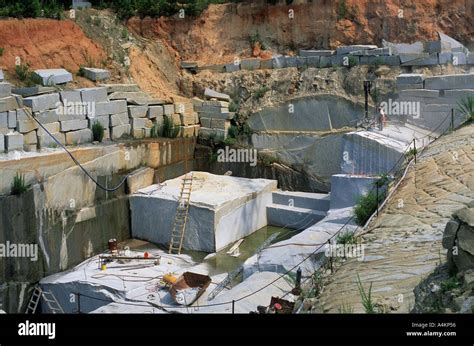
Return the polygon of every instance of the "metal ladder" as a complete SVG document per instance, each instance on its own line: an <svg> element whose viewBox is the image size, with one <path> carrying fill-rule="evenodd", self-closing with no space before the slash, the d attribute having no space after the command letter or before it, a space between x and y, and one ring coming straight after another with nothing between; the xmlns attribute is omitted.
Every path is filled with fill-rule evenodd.
<svg viewBox="0 0 474 346"><path fill-rule="evenodd" d="M27 306L25 313L28 314L34 314L36 311L38 305L41 298L46 302L51 313L55 314L60 313L64 313L64 312L54 295L51 291L43 291L40 286L36 286L33 293L31 298Z"/></svg>
<svg viewBox="0 0 474 346"><path fill-rule="evenodd" d="M173 228L172 230L169 248L169 253L171 254L175 253L180 254L181 252L185 231L189 207L189 203L192 189L193 174L192 172L185 175L182 182L180 195L178 201L178 205L174 220Z"/></svg>

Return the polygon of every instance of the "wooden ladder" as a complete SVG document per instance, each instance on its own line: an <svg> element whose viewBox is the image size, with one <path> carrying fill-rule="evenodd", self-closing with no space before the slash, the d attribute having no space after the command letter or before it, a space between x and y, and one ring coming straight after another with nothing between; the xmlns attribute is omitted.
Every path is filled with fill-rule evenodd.
<svg viewBox="0 0 474 346"><path fill-rule="evenodd" d="M192 188L193 174L192 172L185 175L182 182L180 195L178 201L178 205L174 220L171 236L169 248L169 253L172 254L174 253L179 254L181 253L184 237L189 208L189 204Z"/></svg>
<svg viewBox="0 0 474 346"><path fill-rule="evenodd" d="M27 306L25 313L28 314L34 314L36 311L38 305L41 298L46 302L51 313L55 314L60 313L64 313L64 312L54 295L51 291L43 291L40 286L36 286L34 290L31 298Z"/></svg>

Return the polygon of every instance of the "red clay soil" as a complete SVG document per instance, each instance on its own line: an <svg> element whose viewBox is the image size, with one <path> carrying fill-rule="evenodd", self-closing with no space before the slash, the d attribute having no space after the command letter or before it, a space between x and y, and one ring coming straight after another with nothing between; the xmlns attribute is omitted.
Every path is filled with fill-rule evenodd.
<svg viewBox="0 0 474 346"><path fill-rule="evenodd" d="M20 57L22 62L28 62L32 69L47 68L64 68L73 73L77 71L81 65L86 65L87 60L93 59L94 61L99 62L105 59L106 55L102 48L86 36L78 25L72 21L68 20L30 19L25 20L9 19L7 20L0 20L0 47L4 48L3 56L0 59L0 66L11 71L14 69L16 56Z"/></svg>
<svg viewBox="0 0 474 346"><path fill-rule="evenodd" d="M312 3L300 3L293 5L269 5L259 1L235 4L211 5L200 17L192 19L166 18L150 19L131 18L128 23L130 29L148 38L165 41L178 52L183 60L193 60L203 64L220 63L232 61L236 56L244 56L261 55L261 51L252 51L249 42L250 35L259 34L265 44L275 51L290 54L300 48L333 48L343 44L374 44L381 45L383 39L390 41L410 43L419 40L436 40L438 30L464 43L472 43L474 38L474 27L473 22L474 0L347 0L343 1L313 0ZM344 3L345 11L341 9L340 3Z"/></svg>

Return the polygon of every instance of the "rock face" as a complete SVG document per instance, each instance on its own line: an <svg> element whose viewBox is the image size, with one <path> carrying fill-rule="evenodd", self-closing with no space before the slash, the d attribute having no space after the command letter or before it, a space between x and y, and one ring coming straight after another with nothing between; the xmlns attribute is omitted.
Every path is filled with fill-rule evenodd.
<svg viewBox="0 0 474 346"><path fill-rule="evenodd" d="M470 269L474 269L474 203L471 203L468 208L462 209L454 214L454 220L449 221L446 226L443 236L443 247L448 250L448 264L451 271L458 272L463 272Z"/></svg>

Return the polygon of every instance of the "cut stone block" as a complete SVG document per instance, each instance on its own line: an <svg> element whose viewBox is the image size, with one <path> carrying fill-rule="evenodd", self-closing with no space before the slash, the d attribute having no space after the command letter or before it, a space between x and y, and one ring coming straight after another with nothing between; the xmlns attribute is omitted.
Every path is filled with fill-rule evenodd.
<svg viewBox="0 0 474 346"><path fill-rule="evenodd" d="M34 96L51 93L56 92L56 89L53 87L37 86L33 87L16 88L12 90L12 93L26 97Z"/></svg>
<svg viewBox="0 0 474 346"><path fill-rule="evenodd" d="M440 94L439 90L416 89L412 90L408 89L406 90L402 90L399 94L400 98L413 97L420 97L433 98L437 98L441 95Z"/></svg>
<svg viewBox="0 0 474 346"><path fill-rule="evenodd" d="M114 114L110 116L110 126L113 127L121 125L125 125L129 124L130 120L127 112L124 113Z"/></svg>
<svg viewBox="0 0 474 346"><path fill-rule="evenodd" d="M45 124L57 122L59 121L59 114L58 110L45 110L47 111L35 112L33 113L40 123ZM20 114L17 110L17 119L21 118L20 117L19 114Z"/></svg>
<svg viewBox="0 0 474 346"><path fill-rule="evenodd" d="M418 58L419 59L410 60L404 63L402 61L402 66L429 66L438 65L439 62L437 54L433 54L426 56ZM403 58L401 55L400 57L401 61Z"/></svg>
<svg viewBox="0 0 474 346"><path fill-rule="evenodd" d="M187 126L190 125L194 125L195 123L195 118L194 113L186 114L180 114L180 124L183 125Z"/></svg>
<svg viewBox="0 0 474 346"><path fill-rule="evenodd" d="M4 135L2 134L0 134L0 153L4 153L5 151L5 142Z"/></svg>
<svg viewBox="0 0 474 346"><path fill-rule="evenodd" d="M41 148L45 148L56 147L58 146L56 142L47 134L38 134L38 147ZM60 143L64 145L66 144L65 139L65 134L60 132L53 132L55 133L51 133Z"/></svg>
<svg viewBox="0 0 474 346"><path fill-rule="evenodd" d="M7 97L5 96L10 96L12 91L12 87L10 83L2 82L0 82L0 98Z"/></svg>
<svg viewBox="0 0 474 346"><path fill-rule="evenodd" d="M4 74L2 69L0 69L0 82L3 82L4 80Z"/></svg>
<svg viewBox="0 0 474 346"><path fill-rule="evenodd" d="M416 84L423 83L423 81L424 79L422 74L399 74L397 78L397 83L398 85L403 84Z"/></svg>
<svg viewBox="0 0 474 346"><path fill-rule="evenodd" d="M132 137L137 139L141 139L145 138L145 129L143 128L132 128L131 133Z"/></svg>
<svg viewBox="0 0 474 346"><path fill-rule="evenodd" d="M228 108L230 104L229 102L223 101L213 100L210 100L202 102L200 106L210 106L224 108Z"/></svg>
<svg viewBox="0 0 474 346"><path fill-rule="evenodd" d="M55 133L60 132L60 124L59 122L55 122L53 123L43 124L43 125L47 131L48 130L51 133ZM41 136L48 135L46 132L42 127L38 127L37 132L38 136Z"/></svg>
<svg viewBox="0 0 474 346"><path fill-rule="evenodd" d="M9 133L4 135L5 142L5 146L7 151L18 150L23 150L24 141L23 140L23 135L17 132L13 133Z"/></svg>
<svg viewBox="0 0 474 346"><path fill-rule="evenodd" d="M426 42L425 43L425 50L430 54L437 53L441 53L442 49L442 46L441 41L428 41Z"/></svg>
<svg viewBox="0 0 474 346"><path fill-rule="evenodd" d="M91 88L87 88L79 89L81 93L82 102L104 102L108 101L107 96L107 88L103 87L95 87Z"/></svg>
<svg viewBox="0 0 474 346"><path fill-rule="evenodd" d="M351 51L348 55L363 56L391 56L392 52L390 47L383 47L385 48L380 48L364 50Z"/></svg>
<svg viewBox="0 0 474 346"><path fill-rule="evenodd" d="M195 131L194 126L180 126L179 132L178 135L180 137L188 138L190 137L194 137L194 133Z"/></svg>
<svg viewBox="0 0 474 346"><path fill-rule="evenodd" d="M392 54L396 55L403 54L419 54L424 52L424 44L421 42L416 42L412 44L398 44L387 42L389 41L382 40L384 48L385 47L390 47L392 50Z"/></svg>
<svg viewBox="0 0 474 346"><path fill-rule="evenodd" d="M275 56L277 57L273 57L272 62L273 60L273 69L278 69L285 68L286 66L286 57L284 56Z"/></svg>
<svg viewBox="0 0 474 346"><path fill-rule="evenodd" d="M230 73L239 71L241 69L241 65L240 64L230 63L228 65L227 63L224 67L225 72Z"/></svg>
<svg viewBox="0 0 474 346"><path fill-rule="evenodd" d="M189 114L189 113L193 112L193 108L192 104L180 103L175 103L174 106L174 113L185 114L185 113Z"/></svg>
<svg viewBox="0 0 474 346"><path fill-rule="evenodd" d="M420 84L401 84L397 85L397 88L400 92L401 90L416 89L423 89L424 87L423 83L418 83Z"/></svg>
<svg viewBox="0 0 474 346"><path fill-rule="evenodd" d="M9 97L0 98L0 112L5 112L19 108L23 107L21 100L13 96L7 96Z"/></svg>
<svg viewBox="0 0 474 346"><path fill-rule="evenodd" d="M38 126L36 122L33 120L30 119L26 120L17 120L17 125L16 127L18 132L22 133L26 133L36 129L38 128Z"/></svg>
<svg viewBox="0 0 474 346"><path fill-rule="evenodd" d="M452 63L452 53L448 52L443 52L438 54L438 63L441 64L445 64Z"/></svg>
<svg viewBox="0 0 474 346"><path fill-rule="evenodd" d="M377 57L382 60L382 64L390 66L400 66L401 63L400 58L398 55L394 55L390 56L383 56Z"/></svg>
<svg viewBox="0 0 474 346"><path fill-rule="evenodd" d="M438 32L439 37L441 42L441 47L443 51L461 52L465 52L467 50L464 45L459 42L456 40L440 32Z"/></svg>
<svg viewBox="0 0 474 346"><path fill-rule="evenodd" d="M110 134L112 140L116 140L121 138L124 136L126 136L130 135L131 127L131 125L129 124L124 124L126 125L121 125L115 126L110 128L111 133Z"/></svg>
<svg viewBox="0 0 474 346"><path fill-rule="evenodd" d="M474 65L474 52L470 52L466 59L467 60L467 64L472 65Z"/></svg>
<svg viewBox="0 0 474 346"><path fill-rule="evenodd" d="M12 112L10 111L8 112L4 112L0 113L0 128L8 128L9 126L9 112ZM13 111L15 115L15 120L16 118L16 111ZM15 125L16 127L16 124Z"/></svg>
<svg viewBox="0 0 474 346"><path fill-rule="evenodd" d="M336 54L338 55L342 55L350 53L355 51L366 50L376 49L379 48L375 45L351 45L347 46L344 46L336 48Z"/></svg>
<svg viewBox="0 0 474 346"><path fill-rule="evenodd" d="M24 141L24 145L28 145L37 144L37 132L33 130L33 131L23 134L24 138L23 136Z"/></svg>
<svg viewBox="0 0 474 346"><path fill-rule="evenodd" d="M474 74L460 74L458 75L444 75L440 76L428 77L425 80L425 87L428 89L442 90L443 89L474 89Z"/></svg>
<svg viewBox="0 0 474 346"><path fill-rule="evenodd" d="M303 68L307 67L307 58L305 57L297 57L297 67L299 68Z"/></svg>
<svg viewBox="0 0 474 346"><path fill-rule="evenodd" d="M146 117L148 108L147 106L128 106L128 113L130 118L141 118Z"/></svg>
<svg viewBox="0 0 474 346"><path fill-rule="evenodd" d="M300 50L299 53L300 56L305 57L310 57L325 56L329 56L333 55L335 51L333 50Z"/></svg>
<svg viewBox="0 0 474 346"><path fill-rule="evenodd" d="M200 137L205 138L210 138L211 136L215 136L215 139L218 140L224 140L227 136L227 132L223 130L218 129L214 129L210 128L200 127L198 132Z"/></svg>
<svg viewBox="0 0 474 346"><path fill-rule="evenodd" d="M229 113L229 109L226 107L215 106L204 104L200 107L195 107L196 111L200 113L207 113L216 114L218 113L223 114L227 114Z"/></svg>
<svg viewBox="0 0 474 346"><path fill-rule="evenodd" d="M417 60L429 57L429 54L427 53L412 53L410 54L399 54L400 60L401 60L401 64L407 64L408 66L408 63L413 62Z"/></svg>
<svg viewBox="0 0 474 346"><path fill-rule="evenodd" d="M307 57L307 64L309 67L318 68L319 66L320 61L320 57L318 56L309 56L311 57Z"/></svg>
<svg viewBox="0 0 474 346"><path fill-rule="evenodd" d="M207 128L211 128L211 118L204 117L200 117L200 122L202 126Z"/></svg>
<svg viewBox="0 0 474 346"><path fill-rule="evenodd" d="M162 117L164 114L163 106L151 106L148 108L147 117L150 119L154 119L158 117Z"/></svg>
<svg viewBox="0 0 474 346"><path fill-rule="evenodd" d="M214 98L219 100L226 101L230 102L230 97L229 95L217 92L209 88L206 88L204 94L204 96L210 99Z"/></svg>
<svg viewBox="0 0 474 346"><path fill-rule="evenodd" d="M230 121L222 119L213 118L211 122L211 128L223 130L227 132L231 124Z"/></svg>
<svg viewBox="0 0 474 346"><path fill-rule="evenodd" d="M153 124L151 120L147 118L133 118L131 124L132 125L132 129L138 129L147 128L145 127L151 128Z"/></svg>
<svg viewBox="0 0 474 346"><path fill-rule="evenodd" d="M271 59L262 59L260 62L260 68L263 69L273 69L273 60Z"/></svg>
<svg viewBox="0 0 474 346"><path fill-rule="evenodd" d="M127 185L127 189L128 193L132 194L136 192L140 189L150 186L154 183L154 169L148 167L144 167L137 170L133 172L128 176L126 181Z"/></svg>
<svg viewBox="0 0 474 346"><path fill-rule="evenodd" d="M85 143L91 143L93 138L93 134L91 130L87 128L86 128L75 131L68 132L65 134L66 140L66 145L77 145Z"/></svg>
<svg viewBox="0 0 474 346"><path fill-rule="evenodd" d="M106 87L109 94L116 92L140 92L140 87L136 84L101 84L98 86L102 87Z"/></svg>
<svg viewBox="0 0 474 346"><path fill-rule="evenodd" d="M99 102L95 103L95 115L98 116L116 114L127 112L127 102L124 100L113 100L115 101L105 102Z"/></svg>
<svg viewBox="0 0 474 346"><path fill-rule="evenodd" d="M446 98L459 99L464 99L468 97L474 97L474 89L460 89L456 90L446 90L444 91L444 95Z"/></svg>
<svg viewBox="0 0 474 346"><path fill-rule="evenodd" d="M286 67L290 68L293 67L297 67L297 58L294 56L287 56L285 57L286 61Z"/></svg>
<svg viewBox="0 0 474 346"><path fill-rule="evenodd" d="M110 78L110 73L108 70L95 68L87 67L83 67L83 69L85 77L93 81L101 81L106 80Z"/></svg>
<svg viewBox="0 0 474 346"><path fill-rule="evenodd" d="M452 63L454 66L461 65L466 65L467 63L467 61L466 56L464 52L453 52L452 55Z"/></svg>
<svg viewBox="0 0 474 346"><path fill-rule="evenodd" d="M41 112L46 110L58 108L60 104L60 98L58 92L53 94L48 94L36 96L28 97L24 99L24 104L30 108L31 108L33 112Z"/></svg>
<svg viewBox="0 0 474 346"><path fill-rule="evenodd" d="M8 128L14 129L15 128L16 128L17 117L17 113L16 110L12 110L14 111L8 111ZM0 122L1 124L1 120L0 118Z"/></svg>
<svg viewBox="0 0 474 346"><path fill-rule="evenodd" d="M164 114L165 115L172 115L174 112L174 105L172 104L165 104L164 106L163 104Z"/></svg>
<svg viewBox="0 0 474 346"><path fill-rule="evenodd" d="M62 121L60 122L61 132L73 131L83 129L87 129L88 125L88 120L86 119L79 119L77 120Z"/></svg>
<svg viewBox="0 0 474 346"><path fill-rule="evenodd" d="M149 95L143 92L114 92L109 95L109 100L126 100L128 104L139 105L148 105L150 101L151 100Z"/></svg>
<svg viewBox="0 0 474 346"><path fill-rule="evenodd" d="M242 70L253 70L260 69L260 59L244 59L242 60L241 61L240 66Z"/></svg>
<svg viewBox="0 0 474 346"><path fill-rule="evenodd" d="M321 56L320 59L320 67L323 68L331 67L331 56Z"/></svg>
<svg viewBox="0 0 474 346"><path fill-rule="evenodd" d="M110 122L110 117L107 115L103 116L99 116L92 118L89 119L89 128L93 129L92 128L92 126L97 122L101 124L104 128L105 129L109 128Z"/></svg>
<svg viewBox="0 0 474 346"><path fill-rule="evenodd" d="M87 109L79 107L71 109L65 108L60 108L56 110L54 110L58 113L58 117L59 121L63 121L80 120L86 119L87 114Z"/></svg>
<svg viewBox="0 0 474 346"><path fill-rule="evenodd" d="M60 97L63 104L71 102L78 103L82 102L81 93L79 90L68 90L66 91L60 91Z"/></svg>
<svg viewBox="0 0 474 346"><path fill-rule="evenodd" d="M73 78L71 73L64 69L40 69L33 72L40 77L43 86L48 86L67 83L73 81Z"/></svg>

